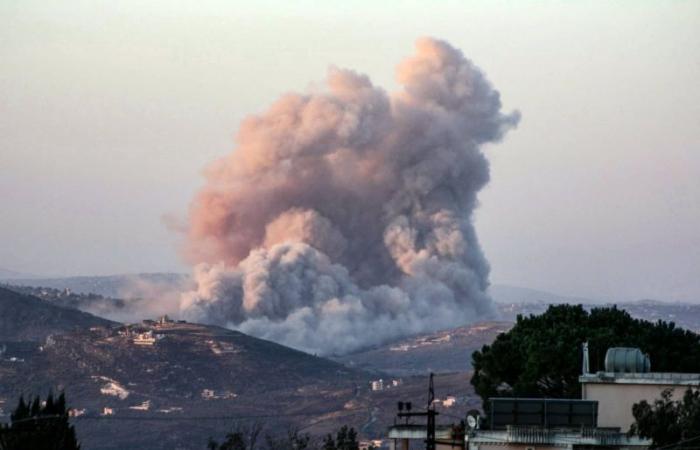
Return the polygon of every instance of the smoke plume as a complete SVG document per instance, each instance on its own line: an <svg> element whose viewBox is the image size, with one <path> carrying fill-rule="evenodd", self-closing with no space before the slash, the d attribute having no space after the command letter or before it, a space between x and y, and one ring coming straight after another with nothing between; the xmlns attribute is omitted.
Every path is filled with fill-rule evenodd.
<svg viewBox="0 0 700 450"><path fill-rule="evenodd" d="M481 149L482 144L499 141L507 130L517 125L520 113L502 114L500 97L479 69L448 43L424 37L416 43L416 53L398 65L397 80L404 87L391 95L372 84L368 77L349 70L330 68L323 93L283 95L263 114L246 118L240 127L235 151L209 166L205 184L192 203L188 226L188 256L195 264L196 289L182 296L181 313L190 319L222 325L313 353L340 354L407 335L464 324L494 313L487 293L489 267L479 245L471 217L477 205L477 193L489 181L489 164Z"/></svg>

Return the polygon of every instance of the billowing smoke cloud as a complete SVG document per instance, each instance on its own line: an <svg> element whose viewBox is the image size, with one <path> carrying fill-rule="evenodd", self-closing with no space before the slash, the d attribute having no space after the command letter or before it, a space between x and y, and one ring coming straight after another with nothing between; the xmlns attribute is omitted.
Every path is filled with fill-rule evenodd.
<svg viewBox="0 0 700 450"><path fill-rule="evenodd" d="M425 38L417 41L416 54L398 65L397 78L403 89L391 94L373 85L366 76L348 70L330 69L325 92L284 95L262 115L249 117L241 124L235 151L212 165L207 172L207 182L191 206L188 230L188 255L195 263L196 289L182 296L181 312L190 319L219 324L317 354L341 354L406 335L464 324L494 313L487 293L489 266L481 250L472 223L478 192L489 181L489 164L479 147L498 140L519 121L519 113L502 114L499 94L480 71L456 49L441 41Z"/></svg>

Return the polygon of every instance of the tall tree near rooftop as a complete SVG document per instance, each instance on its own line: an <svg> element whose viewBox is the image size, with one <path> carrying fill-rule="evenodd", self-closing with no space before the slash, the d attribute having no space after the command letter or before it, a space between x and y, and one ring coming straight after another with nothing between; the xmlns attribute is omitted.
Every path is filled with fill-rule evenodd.
<svg viewBox="0 0 700 450"><path fill-rule="evenodd" d="M38 395L30 404L25 403L24 398L20 397L19 404L11 416L11 421L9 425L0 425L0 450L22 450L26 449L39 450L80 450L73 425L69 425L69 417L64 394L55 399L50 393L44 403Z"/></svg>
<svg viewBox="0 0 700 450"><path fill-rule="evenodd" d="M659 399L650 404L645 400L633 405L633 414L635 421L630 430L630 434L636 434L644 438L651 439L654 447L661 447L672 446L677 449L692 448L697 449L700 445L700 391L687 389L681 401L672 400L672 390L665 390Z"/></svg>
<svg viewBox="0 0 700 450"><path fill-rule="evenodd" d="M471 383L484 402L491 396L520 396L566 398L580 398L581 393L578 378L581 373L581 347L583 342L589 342L592 371L604 370L604 357L608 348L618 346L637 347L650 355L652 370L662 372L700 372L700 336L692 332L678 328L674 324L660 321L655 323L632 318L626 311L611 307L595 308L588 312L580 305L552 305L542 315L518 316L515 326L509 331L498 336L494 342L473 353L472 357L474 370Z"/></svg>

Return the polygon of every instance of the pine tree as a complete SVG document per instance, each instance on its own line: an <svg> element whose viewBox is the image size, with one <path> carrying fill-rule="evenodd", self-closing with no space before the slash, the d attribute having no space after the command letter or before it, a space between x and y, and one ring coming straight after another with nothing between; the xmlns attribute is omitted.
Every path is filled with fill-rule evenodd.
<svg viewBox="0 0 700 450"><path fill-rule="evenodd" d="M69 425L69 417L63 392L55 401L53 394L49 393L46 402L42 405L41 399L38 395L29 406L21 395L16 409L11 415L11 421L9 425L0 426L0 450L80 450L73 425Z"/></svg>
<svg viewBox="0 0 700 450"><path fill-rule="evenodd" d="M336 444L334 439L331 434L328 434L324 439L322 449L325 450L337 450Z"/></svg>

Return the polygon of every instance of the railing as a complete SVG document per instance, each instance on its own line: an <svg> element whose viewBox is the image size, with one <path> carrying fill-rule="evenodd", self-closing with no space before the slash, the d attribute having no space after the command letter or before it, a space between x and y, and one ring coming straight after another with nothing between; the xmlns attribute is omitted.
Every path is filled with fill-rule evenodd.
<svg viewBox="0 0 700 450"><path fill-rule="evenodd" d="M564 444L569 443L603 445L615 445L626 442L627 436L616 428L590 428L586 427L576 428L549 428L534 426L511 425L500 431L480 430L475 434L480 439L496 442L530 444Z"/></svg>

